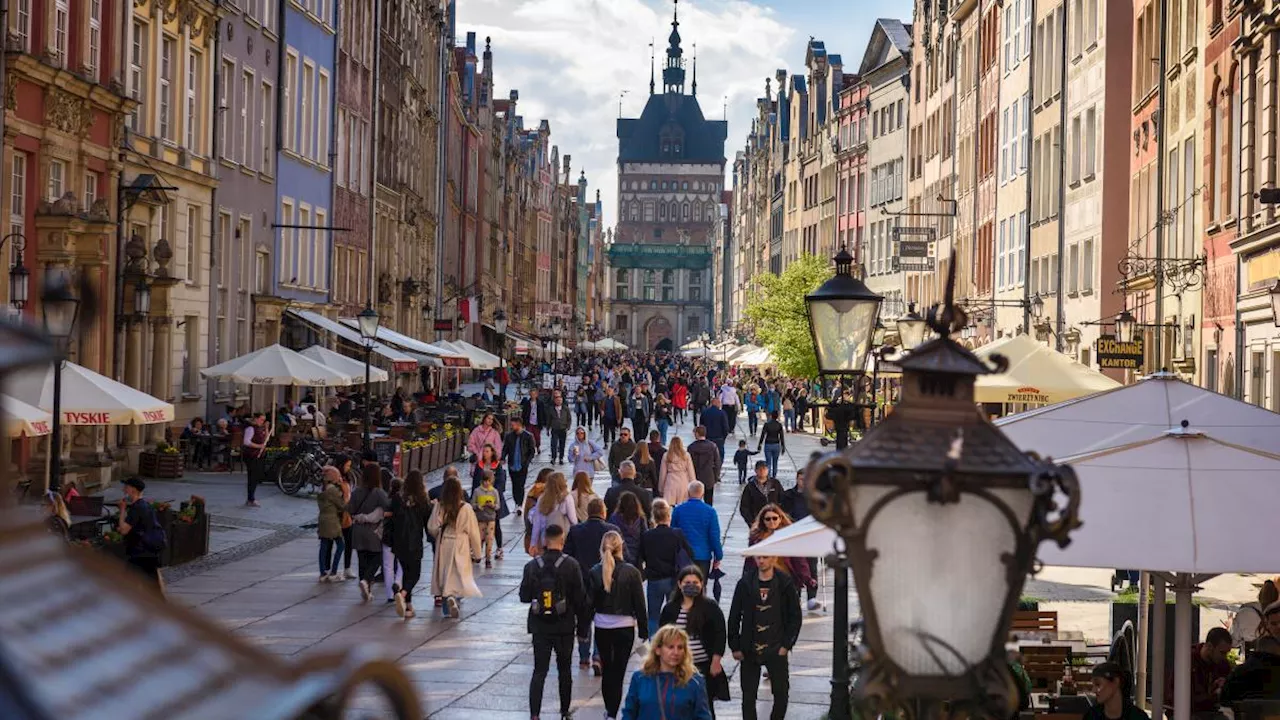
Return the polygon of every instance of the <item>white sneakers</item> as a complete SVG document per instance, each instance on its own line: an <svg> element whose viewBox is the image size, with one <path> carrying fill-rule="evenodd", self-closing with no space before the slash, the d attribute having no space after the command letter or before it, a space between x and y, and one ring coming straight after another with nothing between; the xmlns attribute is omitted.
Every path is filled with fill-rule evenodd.
<svg viewBox="0 0 1280 720"><path fill-rule="evenodd" d="M807 609L812 612L815 612L821 610L823 606L816 598L808 599L807 605Z"/></svg>
<svg viewBox="0 0 1280 720"><path fill-rule="evenodd" d="M351 568L346 568L344 573L342 577L346 580L356 579L357 575Z"/></svg>

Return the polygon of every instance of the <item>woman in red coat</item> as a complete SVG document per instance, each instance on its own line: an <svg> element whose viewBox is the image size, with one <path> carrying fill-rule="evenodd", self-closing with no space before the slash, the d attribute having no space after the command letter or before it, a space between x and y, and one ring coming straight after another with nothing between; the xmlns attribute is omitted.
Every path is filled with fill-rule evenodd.
<svg viewBox="0 0 1280 720"><path fill-rule="evenodd" d="M682 423L688 406L688 386L681 380L677 380L672 387L672 404L675 408L674 415L674 419L676 423Z"/></svg>

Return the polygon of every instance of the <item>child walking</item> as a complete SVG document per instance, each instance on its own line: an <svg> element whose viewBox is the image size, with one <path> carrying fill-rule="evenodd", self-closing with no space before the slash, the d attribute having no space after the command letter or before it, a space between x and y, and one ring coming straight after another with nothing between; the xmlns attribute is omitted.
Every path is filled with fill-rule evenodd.
<svg viewBox="0 0 1280 720"><path fill-rule="evenodd" d="M748 451L746 440L740 440L734 456L734 462L738 471L738 480L739 484L743 484L747 481L748 475L748 467L749 457L758 453L760 451Z"/></svg>
<svg viewBox="0 0 1280 720"><path fill-rule="evenodd" d="M481 486L475 489L472 494L472 503L480 529L481 540L484 556L484 564L486 569L492 568L492 553L499 501L498 491L495 486L495 473L491 470L484 470L482 477Z"/></svg>

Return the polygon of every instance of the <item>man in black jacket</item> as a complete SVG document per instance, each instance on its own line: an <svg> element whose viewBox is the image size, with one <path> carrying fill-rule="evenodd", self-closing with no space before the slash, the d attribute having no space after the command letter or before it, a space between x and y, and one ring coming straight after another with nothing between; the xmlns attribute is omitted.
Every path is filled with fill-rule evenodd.
<svg viewBox="0 0 1280 720"><path fill-rule="evenodd" d="M581 568L584 584L592 567L601 561L600 547L603 536L608 532L621 532L615 525L605 522L606 510L605 501L597 497L588 502L588 519L570 528L567 535L564 553L575 560ZM594 649L590 636L586 639L579 638L579 668L584 669L600 662L598 654ZM592 626L588 625L585 631L589 634Z"/></svg>
<svg viewBox="0 0 1280 720"><path fill-rule="evenodd" d="M740 499L739 508L741 516L749 527L755 522L757 516L764 506L771 503L778 504L782 503L784 491L779 481L769 476L769 467L766 461L760 460L755 463L755 479L744 486Z"/></svg>
<svg viewBox="0 0 1280 720"><path fill-rule="evenodd" d="M707 429L700 425L694 429L695 442L689 444L687 450L693 465L696 479L703 484L705 490L704 499L707 504L713 504L714 489L720 478L722 470L723 456L721 452L714 443L707 439Z"/></svg>
<svg viewBox="0 0 1280 720"><path fill-rule="evenodd" d="M626 460L619 465L619 483L611 487L606 493L604 500L606 507L606 517L611 516L616 511L621 495L626 492L631 492L635 494L646 516L650 515L653 501L652 492L638 485L636 481L636 468L634 462Z"/></svg>
<svg viewBox="0 0 1280 720"><path fill-rule="evenodd" d="M503 436L501 460L507 464L508 476L511 482L512 494L515 503L517 516L521 513L524 500L524 488L529 468L537 454L536 442L532 434L525 430L521 418L511 418L510 423L511 430Z"/></svg>
<svg viewBox="0 0 1280 720"><path fill-rule="evenodd" d="M655 526L641 535L639 557L645 578L649 625L648 632L651 637L658 628L658 621L664 601L674 592L676 575L684 566L693 564L693 551L682 531L671 527L671 507L663 498L656 498L652 506L652 519Z"/></svg>
<svg viewBox="0 0 1280 720"><path fill-rule="evenodd" d="M546 549L543 554L526 564L519 592L520 601L530 606L527 626L532 636L534 664L529 693L531 717L540 716L544 686L549 670L552 651L556 655L561 717L569 719L572 690L572 648L575 631L581 636L589 621L590 610L580 568L577 562L563 552L565 540L564 531L557 524L548 525L544 536Z"/></svg>
<svg viewBox="0 0 1280 720"><path fill-rule="evenodd" d="M521 401L521 420L528 429L535 441L536 452L541 452L541 430L550 424L551 407L549 402L541 396L538 388L532 388L528 397Z"/></svg>
<svg viewBox="0 0 1280 720"><path fill-rule="evenodd" d="M739 581L734 591L727 628L728 644L734 658L739 661L743 720L757 720L756 703L762 667L768 670L773 702L770 720L785 720L789 696L789 654L798 640L802 622L798 592L788 573L775 571L778 558L763 556L757 558L757 572L744 575Z"/></svg>

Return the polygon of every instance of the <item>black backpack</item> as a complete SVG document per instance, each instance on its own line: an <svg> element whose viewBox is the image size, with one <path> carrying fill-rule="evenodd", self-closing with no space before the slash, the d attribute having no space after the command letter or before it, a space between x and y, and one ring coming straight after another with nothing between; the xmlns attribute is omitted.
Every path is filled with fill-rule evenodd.
<svg viewBox="0 0 1280 720"><path fill-rule="evenodd" d="M569 611L566 599L558 581L558 570L565 560L565 556L561 554L552 565L548 566L542 556L535 559L539 571L537 579L537 591L532 604L532 611L534 615L546 618L558 618L567 615Z"/></svg>

